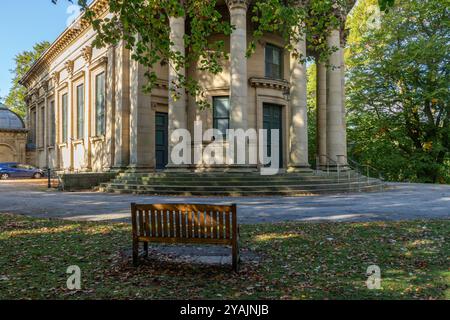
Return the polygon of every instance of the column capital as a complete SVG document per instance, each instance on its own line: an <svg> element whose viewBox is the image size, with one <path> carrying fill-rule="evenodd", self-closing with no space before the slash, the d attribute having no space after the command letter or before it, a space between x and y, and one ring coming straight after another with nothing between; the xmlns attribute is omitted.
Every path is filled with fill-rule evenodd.
<svg viewBox="0 0 450 320"><path fill-rule="evenodd" d="M246 10L247 10L250 2L250 0L226 0L226 3L230 11L234 9L236 9L240 8Z"/></svg>

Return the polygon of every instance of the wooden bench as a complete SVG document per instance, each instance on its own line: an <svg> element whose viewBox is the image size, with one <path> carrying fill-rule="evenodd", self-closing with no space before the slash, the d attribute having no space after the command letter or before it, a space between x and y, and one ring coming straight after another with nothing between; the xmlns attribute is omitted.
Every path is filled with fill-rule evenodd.
<svg viewBox="0 0 450 320"><path fill-rule="evenodd" d="M138 266L139 262L139 244L143 243L145 256L148 256L148 247L149 243L165 243L227 245L232 246L232 265L234 271L238 272L239 254L238 242L239 234L237 222L237 209L236 205L225 206L197 204L141 204L131 203L133 239L133 262L134 266Z"/></svg>

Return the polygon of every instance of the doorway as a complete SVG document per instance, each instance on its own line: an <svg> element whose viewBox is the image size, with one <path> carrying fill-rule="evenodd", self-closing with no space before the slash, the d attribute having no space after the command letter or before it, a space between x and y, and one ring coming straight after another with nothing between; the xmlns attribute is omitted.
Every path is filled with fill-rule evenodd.
<svg viewBox="0 0 450 320"><path fill-rule="evenodd" d="M278 129L279 131L279 142L278 140L279 148L279 165L281 169L283 166L283 139L282 116L282 106L274 104L264 103L263 106L263 129L268 130L267 135L268 140L266 145L267 147L267 155L271 158L271 130Z"/></svg>
<svg viewBox="0 0 450 320"><path fill-rule="evenodd" d="M168 143L168 113L161 113L157 112L155 115L155 145L156 165L156 169L160 170L165 169L168 163L168 154L169 150Z"/></svg>

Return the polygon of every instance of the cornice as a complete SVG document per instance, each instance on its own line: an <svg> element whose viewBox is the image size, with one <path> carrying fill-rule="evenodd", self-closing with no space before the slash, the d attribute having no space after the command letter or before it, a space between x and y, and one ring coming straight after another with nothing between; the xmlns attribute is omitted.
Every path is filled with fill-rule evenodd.
<svg viewBox="0 0 450 320"><path fill-rule="evenodd" d="M249 79L249 82L252 87L259 88L267 88L285 91L290 89L290 85L288 81L286 80L281 80L266 78L261 78L253 77Z"/></svg>
<svg viewBox="0 0 450 320"><path fill-rule="evenodd" d="M21 84L26 86L30 80L36 79L35 77L44 70L49 68L52 61L75 40L91 26L89 22L81 16L75 22L77 27L68 27L43 54L33 65L30 69L20 81ZM95 12L96 16L100 17L108 11L108 0L97 0L91 5L91 9Z"/></svg>

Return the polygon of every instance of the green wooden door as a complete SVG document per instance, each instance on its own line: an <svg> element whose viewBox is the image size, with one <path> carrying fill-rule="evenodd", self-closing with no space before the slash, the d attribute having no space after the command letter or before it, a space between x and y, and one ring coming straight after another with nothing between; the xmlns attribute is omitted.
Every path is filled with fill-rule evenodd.
<svg viewBox="0 0 450 320"><path fill-rule="evenodd" d="M168 113L156 113L155 118L155 145L156 151L155 149L156 159L156 169L163 169L167 166L168 162Z"/></svg>
<svg viewBox="0 0 450 320"><path fill-rule="evenodd" d="M271 144L271 130L275 129L279 129L279 142L278 140L279 148L279 165L281 169L283 166L283 139L282 116L282 107L278 105L272 104L263 104L263 128L268 130L267 137L267 155L272 158L271 149L272 145Z"/></svg>

